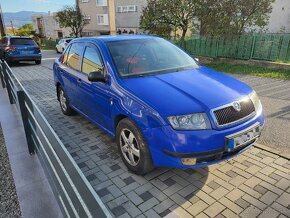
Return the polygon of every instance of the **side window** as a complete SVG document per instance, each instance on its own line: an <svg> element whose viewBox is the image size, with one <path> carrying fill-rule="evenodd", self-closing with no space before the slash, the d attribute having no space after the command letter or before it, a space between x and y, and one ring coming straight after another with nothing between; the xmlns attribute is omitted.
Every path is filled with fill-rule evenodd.
<svg viewBox="0 0 290 218"><path fill-rule="evenodd" d="M82 58L80 58L82 50L82 47L80 43L73 43L70 48L68 53L67 58L66 64L70 67L76 70L79 70L79 66L80 60Z"/></svg>
<svg viewBox="0 0 290 218"><path fill-rule="evenodd" d="M88 74L91 72L97 71L100 70L103 72L103 66L101 58L99 52L94 48L90 47L86 47L84 54L82 65L82 72Z"/></svg>
<svg viewBox="0 0 290 218"><path fill-rule="evenodd" d="M68 54L71 46L69 46L65 51L63 54L63 57L61 62L64 64L66 64L68 58Z"/></svg>

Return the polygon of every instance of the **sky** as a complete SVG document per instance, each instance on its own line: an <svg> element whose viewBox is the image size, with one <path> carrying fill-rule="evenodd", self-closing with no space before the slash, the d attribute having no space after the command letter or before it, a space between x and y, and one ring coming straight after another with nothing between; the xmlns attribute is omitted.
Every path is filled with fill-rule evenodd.
<svg viewBox="0 0 290 218"><path fill-rule="evenodd" d="M0 0L0 3L2 7L2 11L5 12L10 12L27 11L46 12L50 11L53 12L60 10L65 5L73 5L75 2L75 0Z"/></svg>

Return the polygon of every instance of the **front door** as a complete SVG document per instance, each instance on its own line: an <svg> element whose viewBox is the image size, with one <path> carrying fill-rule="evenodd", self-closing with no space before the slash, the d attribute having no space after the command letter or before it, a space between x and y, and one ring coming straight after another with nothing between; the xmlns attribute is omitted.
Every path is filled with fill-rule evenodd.
<svg viewBox="0 0 290 218"><path fill-rule="evenodd" d="M111 130L111 126L110 125L111 121L110 104L110 89L108 83L96 82L92 82L88 81L88 73L100 70L106 75L106 71L98 48L93 45L89 44L85 47L81 67L81 74L79 77L78 99L81 106L82 112L94 122L106 129Z"/></svg>

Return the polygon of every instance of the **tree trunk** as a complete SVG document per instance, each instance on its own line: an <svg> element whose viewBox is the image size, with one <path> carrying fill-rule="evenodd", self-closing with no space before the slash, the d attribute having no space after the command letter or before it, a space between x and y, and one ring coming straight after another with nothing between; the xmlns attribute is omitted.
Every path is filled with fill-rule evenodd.
<svg viewBox="0 0 290 218"><path fill-rule="evenodd" d="M187 31L187 27L183 27L185 28L182 28L182 33L181 40L184 41Z"/></svg>

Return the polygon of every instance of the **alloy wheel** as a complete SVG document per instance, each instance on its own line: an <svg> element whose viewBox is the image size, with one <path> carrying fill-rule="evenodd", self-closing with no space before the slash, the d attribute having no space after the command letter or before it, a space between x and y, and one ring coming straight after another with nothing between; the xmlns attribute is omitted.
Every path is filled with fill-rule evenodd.
<svg viewBox="0 0 290 218"><path fill-rule="evenodd" d="M120 138L120 143L122 154L123 155L125 159L130 165L135 166L139 163L140 159L140 151L139 147L138 142L134 134L128 129L124 129L121 131Z"/></svg>

